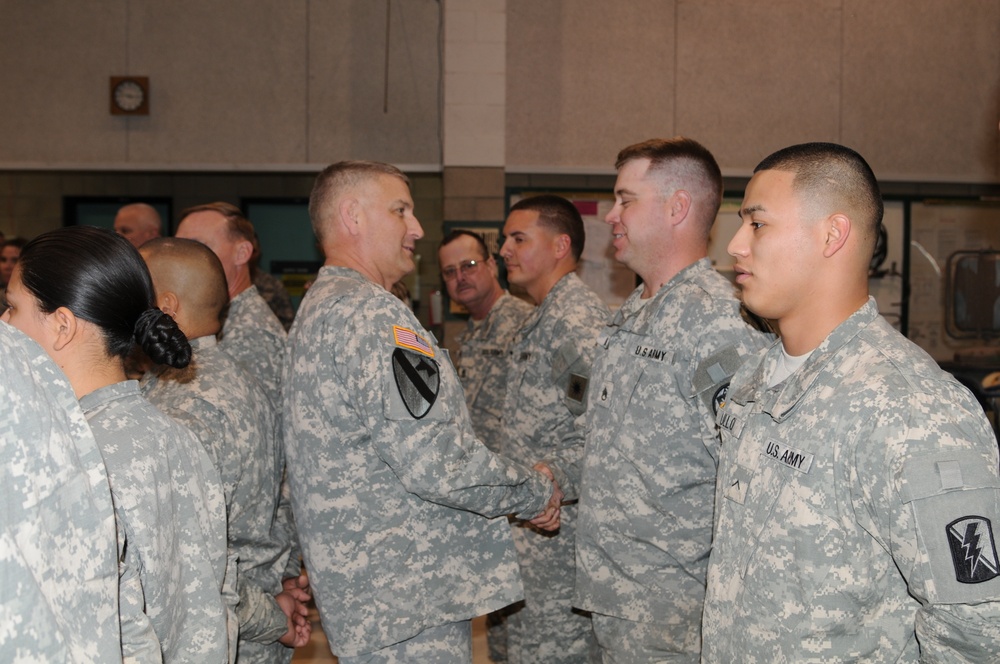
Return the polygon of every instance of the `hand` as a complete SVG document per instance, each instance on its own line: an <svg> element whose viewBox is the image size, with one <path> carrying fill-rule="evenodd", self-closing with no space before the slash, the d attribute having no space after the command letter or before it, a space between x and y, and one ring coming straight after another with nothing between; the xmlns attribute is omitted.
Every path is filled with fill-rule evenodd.
<svg viewBox="0 0 1000 664"><path fill-rule="evenodd" d="M303 601L298 600L295 596L305 592L302 588L298 587L284 590L275 596L275 600L287 617L288 630L284 636L280 637L278 641L287 647L294 648L302 647L308 644L311 636L312 625L308 619L308 608ZM286 579L283 583L284 587L289 580L298 583L299 578Z"/></svg>
<svg viewBox="0 0 1000 664"><path fill-rule="evenodd" d="M308 577L304 572L297 577L291 577L284 579L282 583L283 587L283 591L291 594L293 598L303 603L309 602L312 598L311 590L309 583Z"/></svg>
<svg viewBox="0 0 1000 664"><path fill-rule="evenodd" d="M528 522L541 530L553 531L558 529L560 525L560 506L564 496L558 485L550 468L545 464L540 462L533 468L543 474L552 482L553 492L544 512Z"/></svg>

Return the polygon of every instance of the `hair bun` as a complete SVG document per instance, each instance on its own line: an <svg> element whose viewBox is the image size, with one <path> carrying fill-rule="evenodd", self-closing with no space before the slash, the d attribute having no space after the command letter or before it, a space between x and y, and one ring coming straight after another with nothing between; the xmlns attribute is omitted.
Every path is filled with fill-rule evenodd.
<svg viewBox="0 0 1000 664"><path fill-rule="evenodd" d="M189 342L172 317L164 313L159 308L150 308L143 312L137 320L134 329L135 339L149 358L158 364L164 364L177 368L183 368L189 364L192 352Z"/></svg>

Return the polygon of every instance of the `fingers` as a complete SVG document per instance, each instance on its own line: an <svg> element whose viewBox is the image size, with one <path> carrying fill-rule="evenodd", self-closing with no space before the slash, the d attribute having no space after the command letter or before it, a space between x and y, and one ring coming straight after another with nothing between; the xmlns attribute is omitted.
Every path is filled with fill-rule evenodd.
<svg viewBox="0 0 1000 664"><path fill-rule="evenodd" d="M540 472L548 477L550 481L555 482L554 474L547 464L543 462L539 462L535 464L534 469Z"/></svg>
<svg viewBox="0 0 1000 664"><path fill-rule="evenodd" d="M552 483L553 490L545 510L542 514L529 521L530 523L540 529L550 531L556 530L560 527L561 505L564 495L555 481L549 468L544 463L539 463L534 468L548 477Z"/></svg>
<svg viewBox="0 0 1000 664"><path fill-rule="evenodd" d="M306 603L312 599L311 590L309 583L308 578L304 573L296 577L291 577L284 579L282 583L284 591L300 602Z"/></svg>
<svg viewBox="0 0 1000 664"><path fill-rule="evenodd" d="M303 591L301 587L293 587L291 591L285 590L274 597L279 606L286 615L288 620L288 631L278 640L284 645L291 648L301 647L307 644L311 636L312 625L308 618L308 607L302 602L295 599L293 593ZM291 581L294 579L287 579L284 581Z"/></svg>

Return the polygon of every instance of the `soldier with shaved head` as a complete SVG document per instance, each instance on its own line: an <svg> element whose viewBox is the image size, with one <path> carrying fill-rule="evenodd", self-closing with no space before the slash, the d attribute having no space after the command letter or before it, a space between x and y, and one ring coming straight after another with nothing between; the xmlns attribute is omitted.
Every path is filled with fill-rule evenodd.
<svg viewBox="0 0 1000 664"><path fill-rule="evenodd" d="M985 415L972 395L919 348L896 332L880 315L868 291L868 270L884 208L874 173L858 152L836 144L810 143L778 150L758 165L746 189L740 213L742 225L728 246L746 307L779 326L781 341L751 359L736 373L717 417L723 440L715 502L716 521L704 616L704 663L837 662L1000 662L1000 567L993 528L1000 523L1000 480L997 444Z"/></svg>
<svg viewBox="0 0 1000 664"><path fill-rule="evenodd" d="M268 398L259 384L219 347L216 338L229 297L222 265L212 250L197 241L163 237L144 245L141 251L152 276L159 308L173 317L192 345L192 361L185 369L156 369L143 378L142 389L148 400L193 430L211 455L222 479L228 509L230 557L238 557L239 629L238 662L280 662L290 660L291 648L306 644L310 630L301 589L283 589L283 575L292 546L286 529L278 523L278 504L285 456L276 436L274 415Z"/></svg>

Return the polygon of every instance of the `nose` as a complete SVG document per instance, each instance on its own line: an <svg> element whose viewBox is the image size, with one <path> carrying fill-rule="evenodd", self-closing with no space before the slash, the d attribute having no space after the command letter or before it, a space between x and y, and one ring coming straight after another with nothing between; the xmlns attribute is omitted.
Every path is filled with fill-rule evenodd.
<svg viewBox="0 0 1000 664"><path fill-rule="evenodd" d="M612 225L619 222L620 216L620 205L617 201L604 218L604 222Z"/></svg>
<svg viewBox="0 0 1000 664"><path fill-rule="evenodd" d="M748 245L747 240L750 226L746 223L742 223L729 243L727 247L728 254L734 257L745 257L748 253Z"/></svg>
<svg viewBox="0 0 1000 664"><path fill-rule="evenodd" d="M421 239L424 235L424 231L421 224L417 218L413 214L410 217L411 220L410 225L410 234L417 240Z"/></svg>
<svg viewBox="0 0 1000 664"><path fill-rule="evenodd" d="M506 260L511 256L511 252L508 247L511 238L507 237L504 241L500 249L500 256Z"/></svg>

